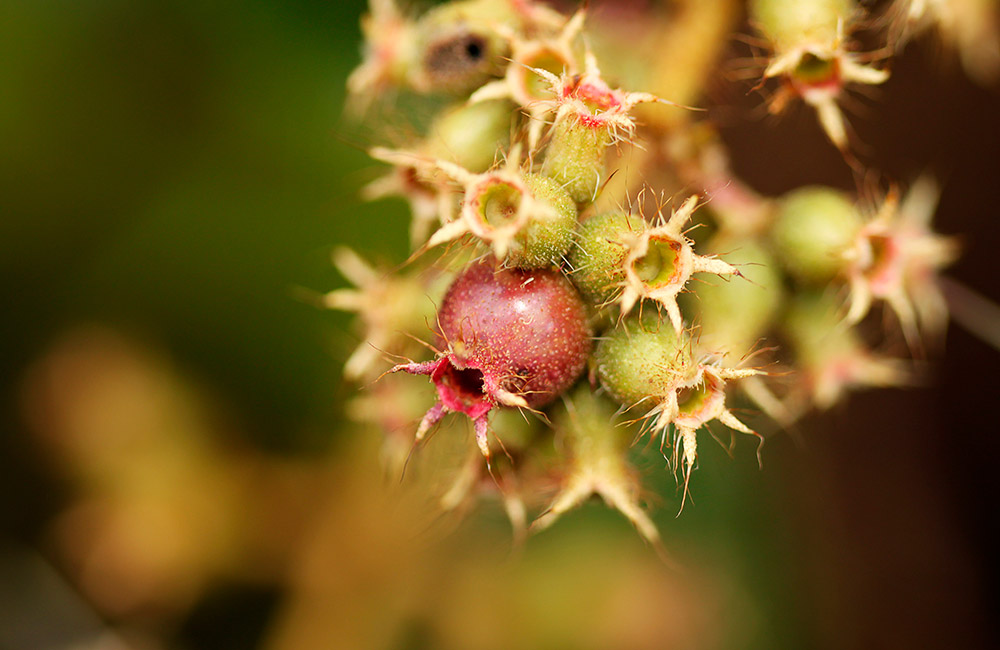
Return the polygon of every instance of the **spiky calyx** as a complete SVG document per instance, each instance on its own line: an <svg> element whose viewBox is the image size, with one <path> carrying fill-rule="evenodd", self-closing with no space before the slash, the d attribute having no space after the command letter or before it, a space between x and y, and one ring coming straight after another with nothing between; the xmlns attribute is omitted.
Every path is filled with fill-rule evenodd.
<svg viewBox="0 0 1000 650"><path fill-rule="evenodd" d="M564 74L558 77L541 68L533 70L550 82L555 98L541 103L555 113L554 122L541 171L566 187L577 203L584 205L593 202L606 175L605 153L614 142L632 137L636 127L631 111L637 104L649 102L669 103L648 93L627 92L611 88L602 78L595 57L587 53L585 71L581 76Z"/></svg>
<svg viewBox="0 0 1000 650"><path fill-rule="evenodd" d="M667 219L660 215L658 224L647 228L630 242L624 262L625 284L620 300L623 314L628 314L639 299L646 299L659 303L666 311L675 330L679 334L684 326L677 299L694 273L706 272L721 275L741 275L735 267L715 257L698 255L693 251L693 242L686 237L683 230L696 207L698 196L692 196Z"/></svg>
<svg viewBox="0 0 1000 650"><path fill-rule="evenodd" d="M528 135L528 148L535 151L546 123L545 117L552 109L551 100L556 92L549 79L563 75L575 75L578 71L573 44L582 29L585 15L583 11L578 11L571 19L567 20L557 34L550 37L540 36L524 37L504 29L511 45L511 58L503 79L489 82L471 95L469 100L473 103L496 98L509 98L518 104L531 120ZM537 70L546 72L550 77L542 76Z"/></svg>
<svg viewBox="0 0 1000 650"><path fill-rule="evenodd" d="M732 429L749 434L755 434L726 408L726 381L760 374L757 370L725 367L711 362L710 358L695 360L691 340L685 335L677 335L673 329L660 322L656 315L650 314L640 318L630 317L613 330L602 335L594 356L597 376L611 397L627 408L644 409L648 428L655 434L660 433L663 447L667 443L668 425L673 424L676 430L673 443L675 468L684 467L685 489L697 456L696 431L711 420L718 420Z"/></svg>
<svg viewBox="0 0 1000 650"><path fill-rule="evenodd" d="M334 263L343 275L357 287L334 290L321 298L323 306L333 309L355 312L359 315L365 329L364 340L354 351L344 365L344 377L354 381L373 378L380 371L379 365L386 354L405 354L413 348L412 336L419 334L425 327L427 319L433 317L435 298L443 294L442 274L405 275L393 276L375 269L352 250L345 247L334 251Z"/></svg>
<svg viewBox="0 0 1000 650"><path fill-rule="evenodd" d="M939 271L957 258L958 246L957 240L933 232L929 224L937 198L938 188L929 178L918 179L901 204L895 192L890 192L878 213L861 228L854 247L846 259L846 274L850 289L849 308L846 318L849 324L858 323L868 312L874 300L884 301L896 315L912 352L922 351L921 333L932 338L940 337L947 323L948 311L939 283Z"/></svg>
<svg viewBox="0 0 1000 650"><path fill-rule="evenodd" d="M508 265L523 268L539 268L559 265L570 247L577 218L576 206L566 191L552 180L536 174L521 172L515 160L511 159L505 168L481 174L473 174L455 165L439 162L440 169L463 185L464 196L459 218L444 224L427 242L432 246L453 240L468 233L491 246L496 259Z"/></svg>
<svg viewBox="0 0 1000 650"><path fill-rule="evenodd" d="M764 74L765 78L780 77L787 82L785 93L777 95L771 105L772 112L781 112L789 92L799 96L816 110L822 127L832 142L843 151L848 148L847 126L837 103L848 83L881 84L888 78L888 72L859 62L846 48L846 34L853 26L860 12L854 0L757 0L750 5L751 18L772 43L774 54Z"/></svg>
<svg viewBox="0 0 1000 650"><path fill-rule="evenodd" d="M536 532L548 528L564 514L594 495L598 495L610 506L615 508L631 521L642 536L666 559L666 555L656 526L640 505L640 487L635 472L626 459L630 436L629 430L615 423L614 405L582 386L565 400L566 410L559 413L555 421L556 434L567 450L569 457L559 491L544 512L530 527Z"/></svg>
<svg viewBox="0 0 1000 650"><path fill-rule="evenodd" d="M912 381L912 368L902 360L880 356L866 347L854 329L845 324L842 311L837 300L827 292L804 292L794 295L784 319L784 331L801 370L802 380L792 394L789 408L794 412L801 412L811 407L826 409L834 405L851 389L905 385Z"/></svg>

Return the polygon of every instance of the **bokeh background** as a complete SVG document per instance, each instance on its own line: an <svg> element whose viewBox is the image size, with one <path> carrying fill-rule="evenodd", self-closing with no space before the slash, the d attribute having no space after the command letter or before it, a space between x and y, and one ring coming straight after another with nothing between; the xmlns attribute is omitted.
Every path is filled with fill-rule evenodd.
<svg viewBox="0 0 1000 650"><path fill-rule="evenodd" d="M999 352L954 325L920 388L858 394L844 406L801 423L804 448L782 435L769 439L761 472L748 445L729 458L718 446L703 444L692 505L677 519L674 481L653 458L646 463L657 524L685 571L665 568L621 517L593 503L516 550L499 504L486 501L462 518L435 518L416 490L379 469L379 440L345 424L345 404L359 389L341 382L338 370L358 340L346 316L318 309L306 296L347 284L330 263L331 248L344 243L388 264L405 259L408 216L402 202L360 203L356 189L379 174L363 151L371 142L341 116L346 76L359 59L361 1L13 0L0 4L0 391L0 650L75 648L995 648L996 585L989 568L997 546ZM893 76L853 118L868 161L888 178L907 180L929 170L945 181L937 228L962 237L965 253L948 276L998 303L1000 90L971 84L939 45L926 38L893 61ZM777 121L759 119L760 99L745 84L714 84L713 111L741 176L772 195L809 182L853 188L852 176L805 109Z"/></svg>

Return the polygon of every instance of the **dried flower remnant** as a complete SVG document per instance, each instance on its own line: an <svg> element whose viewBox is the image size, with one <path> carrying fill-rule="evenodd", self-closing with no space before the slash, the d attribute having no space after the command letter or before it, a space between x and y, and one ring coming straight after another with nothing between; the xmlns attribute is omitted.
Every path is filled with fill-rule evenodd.
<svg viewBox="0 0 1000 650"><path fill-rule="evenodd" d="M625 258L625 285L620 300L623 314L629 313L640 298L655 301L664 307L675 330L679 335L684 325L676 299L694 273L704 272L722 275L741 275L735 267L719 259L695 254L690 240L685 237L683 230L697 206L698 196L692 196L666 220L661 215L659 224L638 234L628 245L628 253Z"/></svg>
<svg viewBox="0 0 1000 650"><path fill-rule="evenodd" d="M433 316L435 276L426 274L419 276L395 276L378 272L353 251L347 248L338 248L334 254L334 262L343 275L358 288L352 289L339 289L326 294L320 302L328 308L355 312L360 315L365 329L365 339L355 350L344 365L344 377L351 380L371 378L376 374L378 363L388 354L402 354L414 345L409 337L423 330L428 319Z"/></svg>
<svg viewBox="0 0 1000 650"><path fill-rule="evenodd" d="M956 259L959 249L955 239L931 232L930 223L937 200L937 188L931 179L924 178L917 181L900 204L895 192L888 195L876 216L862 227L847 261L847 276L850 288L849 308L846 319L849 324L856 324L865 316L874 300L884 300L898 317L905 337L912 350L920 350L920 332L936 337L942 334L947 321L948 310L937 279L939 270Z"/></svg>
<svg viewBox="0 0 1000 650"><path fill-rule="evenodd" d="M629 432L614 421L614 410L609 403L586 388L582 387L565 400L566 410L556 423L557 432L568 449L569 459L558 493L545 510L532 524L532 530L538 532L551 526L564 514L594 495L600 496L608 505L617 509L635 526L640 535L656 549L662 557L666 555L659 532L647 513L640 506L639 499L641 491L635 470L629 466L626 456Z"/></svg>
<svg viewBox="0 0 1000 650"><path fill-rule="evenodd" d="M847 30L854 25L860 10L853 0L755 0L750 7L751 17L760 30L771 42L774 53L764 73L765 79L778 77L787 83L785 88L770 105L773 113L781 112L790 95L797 95L815 109L826 135L842 151L848 150L848 137L844 118L838 105L846 86L851 83L882 84L888 77L888 72L859 62L858 57L846 49Z"/></svg>

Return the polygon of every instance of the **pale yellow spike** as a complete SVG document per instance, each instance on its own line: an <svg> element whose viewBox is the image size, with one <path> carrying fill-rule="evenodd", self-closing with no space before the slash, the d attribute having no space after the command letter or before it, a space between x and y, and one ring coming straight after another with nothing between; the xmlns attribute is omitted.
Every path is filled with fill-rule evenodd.
<svg viewBox="0 0 1000 650"><path fill-rule="evenodd" d="M432 247L456 239L469 231L468 224L462 219L457 219L445 224L434 233L428 241L427 246Z"/></svg>
<svg viewBox="0 0 1000 650"><path fill-rule="evenodd" d="M841 111L832 95L824 95L818 98L806 98L806 101L812 105L816 111L821 125L828 138L841 150L846 150L848 142L845 122Z"/></svg>
<svg viewBox="0 0 1000 650"><path fill-rule="evenodd" d="M356 286L362 286L373 283L379 279L379 275L372 266L353 250L343 245L334 249L332 256L332 261L341 274Z"/></svg>
<svg viewBox="0 0 1000 650"><path fill-rule="evenodd" d="M723 409L717 419L723 424L730 428L743 433L753 435L757 433L748 427L738 419L727 409Z"/></svg>
<svg viewBox="0 0 1000 650"><path fill-rule="evenodd" d="M337 289L322 296L321 302L324 307L331 309L346 311L360 311L366 304L366 302L364 294L354 289Z"/></svg>

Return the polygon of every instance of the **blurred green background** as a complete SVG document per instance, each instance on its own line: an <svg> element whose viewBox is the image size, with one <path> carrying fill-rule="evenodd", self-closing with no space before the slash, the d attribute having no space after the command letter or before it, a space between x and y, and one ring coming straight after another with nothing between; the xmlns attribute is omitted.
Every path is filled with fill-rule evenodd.
<svg viewBox="0 0 1000 650"><path fill-rule="evenodd" d="M675 485L656 457L642 463L661 500L654 512L666 541L692 568L688 576L665 571L617 513L592 505L529 543L519 564L507 564L511 536L497 504L484 504L452 533L415 534L415 544L389 522L400 508L369 496L396 480L377 474L377 441L361 441L343 422L344 403L357 389L340 383L339 366L358 342L346 318L303 301L297 288L325 291L346 284L329 262L332 246L347 243L368 255L398 264L405 257L408 218L402 202L360 203L356 189L379 173L364 153L368 137L341 118L346 75L359 60L361 1L310 0L219 2L13 0L0 4L0 285L5 312L0 331L3 430L0 454L0 648L491 647L705 647L734 648L989 647L988 609L996 588L986 574L988 551L995 548L996 428L998 352L955 329L925 388L860 395L849 406L802 424L809 445L799 450L783 435L769 441L761 473L748 442L730 460L717 445L704 444L691 508L674 520ZM206 576L184 598L119 606L86 587L64 516L83 495L108 494L58 461L72 445L47 440L32 416L32 369L59 367L62 337L98 326L114 334L95 336L128 377L147 378L184 405L194 398L210 415L179 438L192 449L196 490L232 473L238 520L267 512L258 525L234 524L219 534L276 559L274 570L254 573L254 553L227 555L226 545L208 560L162 566ZM967 233L967 254L952 275L996 300L1000 297L995 269L999 100L996 92L974 87L955 69L931 67L927 51L908 50L860 133L889 177L908 178L932 165L948 177L938 225L945 233ZM722 122L738 170L760 189L774 194L809 181L849 186L850 177L809 116L798 115L777 126L729 118ZM327 533L333 540L313 586L306 574ZM269 540L285 510L301 536ZM194 525L177 530L210 547L213 532ZM397 535L393 558L364 555ZM738 91L723 99L742 111L754 105ZM489 631L493 646L449 624ZM345 568L359 557L371 562L353 578ZM333 613L338 607L358 614L345 624ZM69 456L85 458L88 443L78 441ZM673 626L677 637L659 635L657 624ZM612 593L619 609L604 607Z"/></svg>

